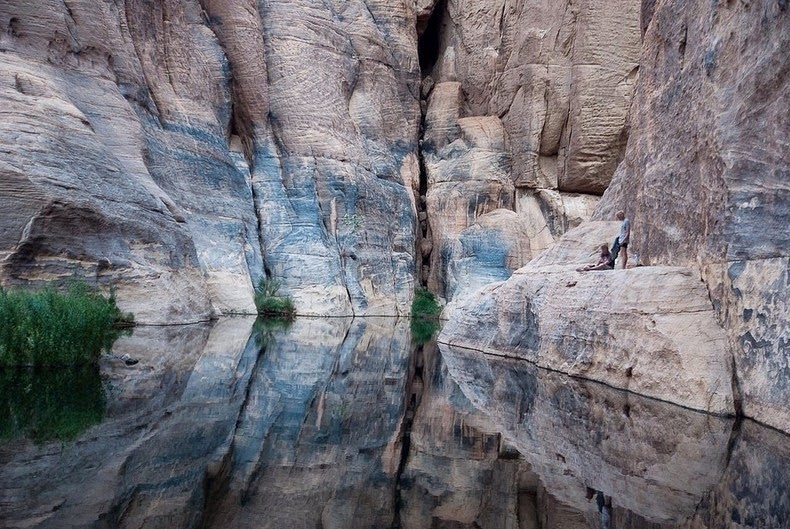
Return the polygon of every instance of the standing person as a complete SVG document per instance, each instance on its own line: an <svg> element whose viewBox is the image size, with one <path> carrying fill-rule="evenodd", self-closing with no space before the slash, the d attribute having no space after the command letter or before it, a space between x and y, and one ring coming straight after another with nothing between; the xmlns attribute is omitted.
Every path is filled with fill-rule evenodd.
<svg viewBox="0 0 790 529"><path fill-rule="evenodd" d="M620 260L622 263L622 269L626 268L628 257L628 245L630 237L631 225L630 221L625 216L625 212L621 210L616 212L616 219L621 221L620 231L618 237L620 249L622 250Z"/></svg>

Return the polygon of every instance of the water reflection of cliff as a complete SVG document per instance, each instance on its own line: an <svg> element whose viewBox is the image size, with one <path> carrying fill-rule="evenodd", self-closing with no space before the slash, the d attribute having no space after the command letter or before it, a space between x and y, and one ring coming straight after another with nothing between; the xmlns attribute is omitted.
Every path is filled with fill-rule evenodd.
<svg viewBox="0 0 790 529"><path fill-rule="evenodd" d="M621 529L724 529L750 527L790 527L790 495L781 478L790 474L790 437L748 421L741 423L700 413L537 368L525 363L442 346L442 372L434 378L451 378L459 385L446 392L444 400L452 405L456 423L484 438L489 431L501 433L497 449L500 468L516 457L514 477L507 479L511 496L517 497L518 522L482 525L478 527L540 527L544 529L604 528ZM436 404L442 397L430 399Z"/></svg>
<svg viewBox="0 0 790 529"><path fill-rule="evenodd" d="M393 326L392 320L367 318L363 320L333 319L321 320L297 320L287 338L274 341L259 360L236 429L225 481L217 489L209 527L334 528L389 527L393 515L399 427L403 412L409 359L408 322L402 321Z"/></svg>
<svg viewBox="0 0 790 529"><path fill-rule="evenodd" d="M106 361L101 370L108 395L105 418L71 443L37 444L18 438L0 442L0 527L225 528L528 529L705 529L789 526L790 496L783 481L790 472L790 443L784 435L747 422L734 429L732 422L533 368L524 363L410 342L408 321L387 319L299 319L288 329L235 318L204 326L143 328L118 342L115 352L141 359L135 367Z"/></svg>

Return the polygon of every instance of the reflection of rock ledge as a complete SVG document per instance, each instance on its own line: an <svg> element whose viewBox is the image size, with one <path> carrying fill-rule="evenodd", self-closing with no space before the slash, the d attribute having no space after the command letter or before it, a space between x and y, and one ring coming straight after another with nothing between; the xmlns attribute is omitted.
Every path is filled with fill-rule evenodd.
<svg viewBox="0 0 790 529"><path fill-rule="evenodd" d="M616 509L626 509L653 523L681 523L693 515L702 497L719 482L727 463L728 443L732 429L732 420L718 418L541 369L522 362L481 355L476 352L452 347L440 346L449 373L473 407L465 422L485 432L501 432L505 444L517 450L538 476L548 492L560 503L580 512L595 516L595 501L588 502L585 494L587 487L602 491L611 498Z"/></svg>
<svg viewBox="0 0 790 529"><path fill-rule="evenodd" d="M492 284L466 299L463 305L455 308L439 339L443 343L471 348L484 352L524 359L543 367L586 378L691 408L719 414L731 414L734 410L726 334L717 322L704 285L690 269L677 267L642 267L635 269L580 273L575 271L578 262L586 257L578 235L583 231L588 249L609 238L613 223L589 223L571 232L556 245L503 283Z"/></svg>

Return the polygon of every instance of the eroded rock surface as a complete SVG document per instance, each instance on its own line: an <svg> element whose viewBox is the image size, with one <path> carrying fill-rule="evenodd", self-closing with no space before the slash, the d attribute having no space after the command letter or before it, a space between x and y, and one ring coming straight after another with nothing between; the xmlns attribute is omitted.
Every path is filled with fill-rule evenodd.
<svg viewBox="0 0 790 529"><path fill-rule="evenodd" d="M405 314L413 290L416 211L413 191L420 181L416 149L419 121L419 80L414 10L401 2L369 6L363 1L318 6L311 2L269 4L245 0L229 2L161 2L151 6L131 0L111 5L99 2L29 4L13 0L0 5L0 97L4 114L0 131L3 213L0 223L0 249L5 283L55 279L78 275L103 286L115 285L121 307L134 312L141 323L193 321L228 312L254 312L253 285L264 275L277 277L302 313Z"/></svg>
<svg viewBox="0 0 790 529"><path fill-rule="evenodd" d="M427 76L424 81L425 130L422 153L427 179L427 215L431 253L428 287L447 302L463 298L481 285L506 277L556 240L566 230L589 218L598 196L605 190L624 149L627 136L626 117L635 83L640 45L638 2L541 3L528 1L464 2L450 0L439 3L421 38L421 60ZM501 210L517 212L507 217Z"/></svg>
<svg viewBox="0 0 790 529"><path fill-rule="evenodd" d="M790 416L786 405L789 386L790 301L790 159L787 152L790 141L790 63L784 50L790 46L790 11L784 2L765 0L752 3L656 2L646 23L638 86L631 114L631 132L625 157L602 201L596 218L609 219L616 209L625 209L634 224L632 247L643 263L699 267L727 337L745 415L790 432Z"/></svg>
<svg viewBox="0 0 790 529"><path fill-rule="evenodd" d="M546 3L528 0L484 2L448 0L431 77L438 83L458 81L465 96L463 116L489 115L501 118L509 139L513 162L513 180L521 187L557 189L572 192L602 193L622 155L626 117L638 67L640 47L639 3L628 1Z"/></svg>
<svg viewBox="0 0 790 529"><path fill-rule="evenodd" d="M586 272L575 271L580 264L595 261L597 247L612 239L618 228L618 223L588 223L568 232L557 244L504 282L489 285L468 298L454 310L439 339L444 343L472 348L481 352L521 358L540 366L591 379L694 409L720 414L734 414L731 366L726 354L728 345L726 332L719 325L704 284L693 269L678 267L648 267Z"/></svg>

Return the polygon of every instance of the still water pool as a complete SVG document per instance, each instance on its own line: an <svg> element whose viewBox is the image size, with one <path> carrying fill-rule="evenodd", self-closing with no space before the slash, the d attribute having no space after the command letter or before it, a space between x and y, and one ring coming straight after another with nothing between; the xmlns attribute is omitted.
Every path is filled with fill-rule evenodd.
<svg viewBox="0 0 790 529"><path fill-rule="evenodd" d="M103 359L98 370L71 384L41 380L28 371L0 376L0 527L181 528L571 529L580 528L655 529L790 528L790 445L789 437L751 422L710 416L543 370L524 363L429 343L419 345L412 342L408 319L298 319L289 326L267 324L247 318L227 318L211 324L170 327L142 327L115 343L112 357ZM63 417L76 407L82 410L79 421ZM118 359L124 354L140 361L131 367Z"/></svg>

